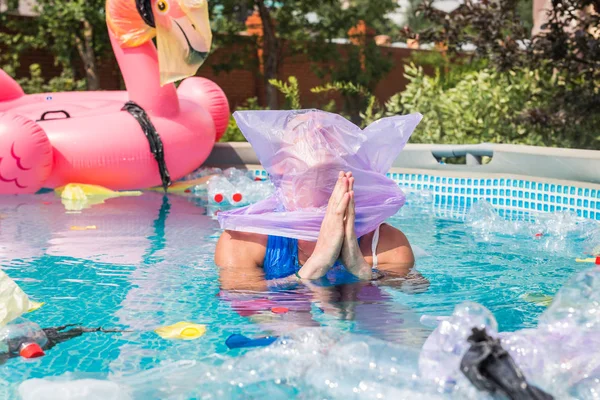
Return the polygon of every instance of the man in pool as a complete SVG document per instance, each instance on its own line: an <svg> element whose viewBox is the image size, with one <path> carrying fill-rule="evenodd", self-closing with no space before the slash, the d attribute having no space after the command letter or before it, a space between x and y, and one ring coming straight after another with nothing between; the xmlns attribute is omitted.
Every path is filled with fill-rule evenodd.
<svg viewBox="0 0 600 400"><path fill-rule="evenodd" d="M280 176L278 192L284 211L310 210L326 208L316 242L241 231L225 230L218 242L215 254L215 262L220 268L221 283L224 290L238 289L263 290L269 286L301 281L305 283L324 277L336 264L342 264L346 270L360 280L371 280L375 270L387 275L405 277L414 265L414 254L406 236L399 230L384 223L358 239L355 230L356 215L354 186L356 178L352 172L340 171L350 154L343 146L359 148L362 137L346 126L349 122L326 113L310 111L293 116L283 122L283 129L275 128L273 136L267 145L270 149L281 146L268 156L272 176ZM290 172L302 170L293 179L288 177ZM287 213L281 212L281 220L285 221ZM263 126L255 129L268 129Z"/></svg>
<svg viewBox="0 0 600 400"><path fill-rule="evenodd" d="M414 255L408 240L401 231L384 223L376 230L358 239L355 234L354 179L351 172L339 172L338 180L329 200L317 243L244 232L226 231L222 234L218 242L215 254L215 262L221 269L222 289L267 289L265 270L288 269L289 276L277 278L277 283L291 282L301 280L313 280L324 277L339 259L347 270L361 280L368 280L372 278L374 269L386 273L403 276L407 275L414 265ZM289 250L290 260L280 259L282 246ZM295 260L299 265L289 265ZM295 244L296 249L288 249Z"/></svg>

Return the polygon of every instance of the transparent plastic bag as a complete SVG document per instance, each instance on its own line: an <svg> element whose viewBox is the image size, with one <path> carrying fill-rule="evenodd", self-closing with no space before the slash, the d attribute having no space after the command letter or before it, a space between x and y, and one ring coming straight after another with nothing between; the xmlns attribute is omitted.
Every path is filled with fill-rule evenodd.
<svg viewBox="0 0 600 400"><path fill-rule="evenodd" d="M327 204L334 187L339 171L352 171L355 178L356 232L359 237L374 230L389 217L393 215L404 205L405 197L399 186L385 175L422 118L421 113L387 118L376 121L363 130L341 116L317 110L294 110L290 111L242 111L234 114L239 127L254 149L261 163L269 175L276 189L275 194L265 200L245 208L220 213L218 218L222 228L230 230L250 232L316 241Z"/></svg>
<svg viewBox="0 0 600 400"><path fill-rule="evenodd" d="M23 291L7 274L0 270L0 327L2 327L16 318L27 312L33 307L33 303Z"/></svg>

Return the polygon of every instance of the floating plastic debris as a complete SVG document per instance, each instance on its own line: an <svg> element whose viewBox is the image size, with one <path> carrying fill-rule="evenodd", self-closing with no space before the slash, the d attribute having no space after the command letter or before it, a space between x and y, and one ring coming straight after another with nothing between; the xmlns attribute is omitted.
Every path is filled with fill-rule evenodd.
<svg viewBox="0 0 600 400"><path fill-rule="evenodd" d="M70 230L76 231L95 230L97 229L97 226L93 225L89 226L72 226L71 225Z"/></svg>
<svg viewBox="0 0 600 400"><path fill-rule="evenodd" d="M471 346L463 357L460 366L461 371L478 390L492 394L502 394L511 399L553 400L552 396L529 383L510 355L502 346L499 339L489 336L485 329L474 328L467 340Z"/></svg>
<svg viewBox="0 0 600 400"><path fill-rule="evenodd" d="M274 191L274 187L270 182L264 181L256 181L246 172L234 169L228 169L220 176L216 176L210 179L208 183L208 200L213 204L228 206L242 206L255 203L269 197Z"/></svg>
<svg viewBox="0 0 600 400"><path fill-rule="evenodd" d="M491 236L495 234L515 235L520 232L533 236L538 233L542 233L540 229L535 226L524 221L512 221L504 219L489 202L482 200L478 200L471 208L467 214L465 223L478 233L485 241L490 240Z"/></svg>
<svg viewBox="0 0 600 400"><path fill-rule="evenodd" d="M443 392L450 393L462 389L468 384L459 369L459 364L467 349L467 338L471 328L485 329L493 337L500 338L502 345L509 353L529 381L557 398L569 398L569 394L577 393L578 398L595 398L595 392L600 386L596 379L600 379L600 338L597 333L600 328L600 269L594 268L575 275L557 294L548 309L541 315L536 329L526 329L515 332L497 332L497 324L490 312L482 306L472 303L464 303L458 306L450 319L441 323L427 340L420 355L419 362L421 376L429 383L437 385Z"/></svg>
<svg viewBox="0 0 600 400"><path fill-rule="evenodd" d="M161 337L166 339L170 339L193 340L202 337L206 332L206 326L183 321L172 325L159 328L154 331Z"/></svg>
<svg viewBox="0 0 600 400"><path fill-rule="evenodd" d="M577 258L575 261L579 263L593 263L597 265L600 265L600 257L597 257L593 258Z"/></svg>
<svg viewBox="0 0 600 400"><path fill-rule="evenodd" d="M524 301L542 306L549 306L552 302L554 297L540 293L528 293L520 297L524 300Z"/></svg>
<svg viewBox="0 0 600 400"><path fill-rule="evenodd" d="M195 180L199 178L202 178L213 175L222 175L223 173L222 169L218 168L207 168L203 167L182 178L182 181L190 181Z"/></svg>
<svg viewBox="0 0 600 400"><path fill-rule="evenodd" d="M560 257L573 258L589 252L600 240L600 222L579 217L573 212L562 210L554 213L532 212L520 212L500 209L496 210L488 201L480 200L471 207L466 216L465 224L471 228L475 241L480 241L500 243L505 242L514 248L532 246L541 251ZM518 243L514 243L514 237L524 238Z"/></svg>
<svg viewBox="0 0 600 400"><path fill-rule="evenodd" d="M30 300L29 299L30 304L29 308L27 312L32 312L37 310L42 307L45 303L46 302L38 302Z"/></svg>
<svg viewBox="0 0 600 400"><path fill-rule="evenodd" d="M0 358L3 352L5 354L9 353L16 354L21 354L23 344L27 345L34 343L38 345L40 350L48 343L48 339L44 331L38 324L23 318L17 318L10 323L0 328ZM30 347L30 349L26 351L26 355L32 355L38 352L35 347Z"/></svg>
<svg viewBox="0 0 600 400"><path fill-rule="evenodd" d="M209 205L213 206L223 207L223 210L244 206L258 202L265 199L274 193L274 187L270 181L255 176L251 171L233 168L229 168L224 171L218 168L206 168L201 169L186 177L181 181L175 183L169 188L169 192L189 193L195 196L207 199Z"/></svg>
<svg viewBox="0 0 600 400"><path fill-rule="evenodd" d="M425 326L432 328L436 328L442 321L446 321L450 319L450 317L446 316L440 316L422 315L420 318L420 322Z"/></svg>
<svg viewBox="0 0 600 400"><path fill-rule="evenodd" d="M254 339L252 339L240 334L233 334L229 336L225 343L229 349L245 348L254 347L262 347L270 345L276 341L279 337L265 337Z"/></svg>
<svg viewBox="0 0 600 400"><path fill-rule="evenodd" d="M430 205L434 203L435 195L431 190L425 189L419 190L411 188L407 186L401 186L402 190L406 197L406 204L414 206L415 205L419 206Z"/></svg>
<svg viewBox="0 0 600 400"><path fill-rule="evenodd" d="M3 326L27 312L34 311L44 304L31 301L21 288L4 272L0 269L0 327Z"/></svg>
<svg viewBox="0 0 600 400"><path fill-rule="evenodd" d="M110 375L107 380L90 381L85 379L77 380L74 374L57 377L27 380L19 385L19 393L24 400L100 399L97 393L109 394L116 399L161 398L296 398L300 390L303 398L318 398L359 400L368 399L395 399L436 400L445 398L432 387L423 387L417 375L418 350L360 335L346 334L323 328L297 330L267 346L251 349L243 355L223 359L219 365L185 360L167 363L152 369L124 375ZM475 398L468 393L477 393L477 389L470 387L470 391L458 393L458 398L465 399ZM89 392L84 394L83 388L86 383L90 384Z"/></svg>
<svg viewBox="0 0 600 400"><path fill-rule="evenodd" d="M29 343L24 343L20 346L19 355L24 358L28 358L27 359L40 357L45 355L45 354L42 348L37 343L33 342L27 342Z"/></svg>
<svg viewBox="0 0 600 400"><path fill-rule="evenodd" d="M209 176L204 176L206 177L197 178L193 180L189 180L181 181L176 182L167 188L167 193L191 193L192 189L198 186L205 186L210 178ZM163 192L164 190L163 186L154 187L148 190Z"/></svg>
<svg viewBox="0 0 600 400"><path fill-rule="evenodd" d="M139 196L143 193L139 191L127 191L119 192L111 190L101 186L95 185L71 183L55 189L56 195L60 196L63 204L67 211L80 211L91 206L104 203L104 201L111 198L127 196Z"/></svg>
<svg viewBox="0 0 600 400"><path fill-rule="evenodd" d="M106 380L92 379L69 380L64 378L56 381L42 379L33 379L23 382L19 387L19 394L22 400L108 400L133 400L127 393L126 389L114 382Z"/></svg>

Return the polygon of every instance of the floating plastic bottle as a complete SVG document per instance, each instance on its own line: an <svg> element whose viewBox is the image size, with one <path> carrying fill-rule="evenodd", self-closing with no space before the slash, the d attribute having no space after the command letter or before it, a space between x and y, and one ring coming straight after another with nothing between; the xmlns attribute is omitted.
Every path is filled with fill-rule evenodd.
<svg viewBox="0 0 600 400"><path fill-rule="evenodd" d="M440 316L426 315L422 315L420 318L420 322L425 326L432 328L436 328L441 322L449 320L451 318L448 316Z"/></svg>
<svg viewBox="0 0 600 400"><path fill-rule="evenodd" d="M32 343L37 345L41 349L47 344L48 340L46 335L39 325L26 319L19 317L9 324L1 328L0 329L0 353L10 353L14 355L24 352L26 354L30 354L36 349L29 346Z"/></svg>
<svg viewBox="0 0 600 400"><path fill-rule="evenodd" d="M208 188L209 202L216 204L223 204L238 205L244 201L244 197L229 181L225 176L216 176L209 181Z"/></svg>
<svg viewBox="0 0 600 400"><path fill-rule="evenodd" d="M192 180L200 178L211 175L222 175L223 171L219 168L201 168L184 177L183 180L185 181Z"/></svg>
<svg viewBox="0 0 600 400"><path fill-rule="evenodd" d="M245 178L251 181L253 180L254 176L250 171L237 169L235 168L228 168L222 173L231 183L235 184L235 181Z"/></svg>
<svg viewBox="0 0 600 400"><path fill-rule="evenodd" d="M248 203L252 204L256 203L265 199L272 195L274 193L275 189L271 182L267 181L254 181L249 187L247 191Z"/></svg>

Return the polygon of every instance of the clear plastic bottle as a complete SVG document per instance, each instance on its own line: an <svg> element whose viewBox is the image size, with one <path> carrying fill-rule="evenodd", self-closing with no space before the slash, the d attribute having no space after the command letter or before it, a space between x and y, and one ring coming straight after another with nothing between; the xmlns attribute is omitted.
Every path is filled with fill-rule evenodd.
<svg viewBox="0 0 600 400"><path fill-rule="evenodd" d="M232 167L227 169L223 171L223 175L231 182L235 184L234 182L239 179L242 178L246 178L251 181L255 178L251 171L237 169Z"/></svg>
<svg viewBox="0 0 600 400"><path fill-rule="evenodd" d="M201 168L189 174L183 178L181 179L184 181L192 180L204 177L210 175L220 175L224 172L219 168Z"/></svg>
<svg viewBox="0 0 600 400"><path fill-rule="evenodd" d="M46 345L48 340L44 332L39 325L26 319L19 317L7 325L0 328L0 353L5 353L18 354L24 345L35 343L42 348Z"/></svg>
<svg viewBox="0 0 600 400"><path fill-rule="evenodd" d="M263 200L270 196L274 191L274 187L270 182L266 181L259 181L255 182L252 182L247 188L246 200L250 205Z"/></svg>
<svg viewBox="0 0 600 400"><path fill-rule="evenodd" d="M214 204L227 205L225 204L234 205L239 205L245 200L243 195L225 176L216 176L209 181L208 188L209 202Z"/></svg>

